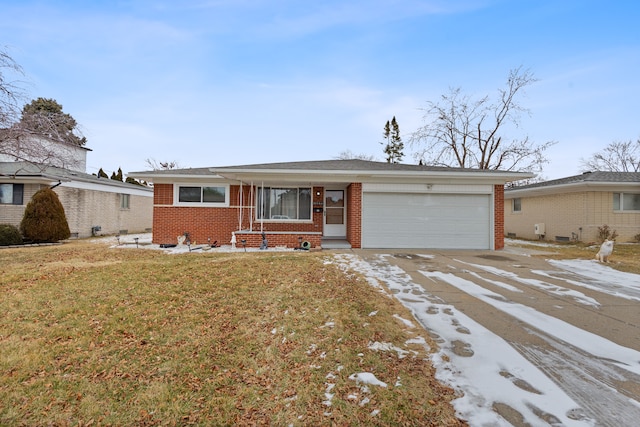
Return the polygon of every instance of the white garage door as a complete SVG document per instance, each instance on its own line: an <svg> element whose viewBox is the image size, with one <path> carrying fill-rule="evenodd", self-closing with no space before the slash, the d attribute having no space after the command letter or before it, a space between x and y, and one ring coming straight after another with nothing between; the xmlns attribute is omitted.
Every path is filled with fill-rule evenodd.
<svg viewBox="0 0 640 427"><path fill-rule="evenodd" d="M454 249L490 249L491 224L490 219L490 196L485 194L479 195L471 195L395 193L381 193L363 192L362 248L431 248Z"/></svg>

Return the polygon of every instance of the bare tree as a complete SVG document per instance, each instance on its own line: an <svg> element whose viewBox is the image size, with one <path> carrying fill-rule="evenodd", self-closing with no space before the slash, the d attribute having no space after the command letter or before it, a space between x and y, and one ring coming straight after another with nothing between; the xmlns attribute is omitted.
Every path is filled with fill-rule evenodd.
<svg viewBox="0 0 640 427"><path fill-rule="evenodd" d="M510 71L505 88L498 90L497 100L493 101L488 95L478 99L474 99L462 93L460 88L450 90L448 94L442 96L439 103L429 102L424 118L426 124L411 135L410 144L419 148L415 156L425 164L439 166L516 171L540 172L544 164L548 162L544 154L549 147L555 144L553 141L537 144L529 140L528 135L521 138L510 138L505 135L510 126L519 127L521 113L530 113L517 102L518 96L523 93L525 88L537 81L529 70L524 70L520 67Z"/></svg>
<svg viewBox="0 0 640 427"><path fill-rule="evenodd" d="M342 151L339 155L334 157L334 159L339 160L358 160L375 161L376 159L374 155L362 153L357 154L348 149Z"/></svg>
<svg viewBox="0 0 640 427"><path fill-rule="evenodd" d="M20 110L18 106L23 94L18 80L11 80L11 75L21 76L25 75L22 69L5 51L0 50L0 129L6 128L18 120Z"/></svg>
<svg viewBox="0 0 640 427"><path fill-rule="evenodd" d="M39 113L21 109L20 105L26 97L19 77L24 76L24 71L6 51L0 50L0 161L27 161L39 165L44 168L48 165L54 165L62 167L73 167L78 164L78 144L71 144L68 139L68 135L61 131L55 115Z"/></svg>
<svg viewBox="0 0 640 427"><path fill-rule="evenodd" d="M166 161L168 162L157 161L153 158L146 158L145 163L153 170L164 170L179 169L180 167L177 161Z"/></svg>
<svg viewBox="0 0 640 427"><path fill-rule="evenodd" d="M582 172L593 171L635 172L640 172L640 138L634 142L631 140L627 141L613 142L609 143L602 151L595 153L587 159L581 159Z"/></svg>

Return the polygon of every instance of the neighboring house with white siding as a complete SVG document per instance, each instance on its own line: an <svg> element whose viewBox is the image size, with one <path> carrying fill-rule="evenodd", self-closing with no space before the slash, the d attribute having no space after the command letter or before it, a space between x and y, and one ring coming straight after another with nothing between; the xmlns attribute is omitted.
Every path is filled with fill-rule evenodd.
<svg viewBox="0 0 640 427"><path fill-rule="evenodd" d="M153 199L153 190L146 187L95 176L81 172L50 166L37 165L26 162L0 162L0 222L19 226L27 204L38 190L45 187L53 187L63 205L72 237L84 238L97 234L112 234L150 231L152 223Z"/></svg>
<svg viewBox="0 0 640 427"><path fill-rule="evenodd" d="M618 233L617 241L621 242L632 241L636 235L640 234L640 172L612 172L596 171L583 174L509 189L505 190L505 231L506 235L530 239L594 242L598 240L598 228L607 225Z"/></svg>

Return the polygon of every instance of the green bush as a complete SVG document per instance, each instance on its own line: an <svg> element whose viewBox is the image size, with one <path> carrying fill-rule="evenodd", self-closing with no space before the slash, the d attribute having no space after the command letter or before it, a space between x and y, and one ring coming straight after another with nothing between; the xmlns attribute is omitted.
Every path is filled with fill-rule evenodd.
<svg viewBox="0 0 640 427"><path fill-rule="evenodd" d="M8 224L0 224L0 246L19 245L23 243L23 240L19 230L16 226Z"/></svg>
<svg viewBox="0 0 640 427"><path fill-rule="evenodd" d="M35 242L55 242L66 239L70 237L70 231L63 207L56 193L51 188L44 188L35 193L31 200L26 207L22 221L20 225L20 230L25 239Z"/></svg>

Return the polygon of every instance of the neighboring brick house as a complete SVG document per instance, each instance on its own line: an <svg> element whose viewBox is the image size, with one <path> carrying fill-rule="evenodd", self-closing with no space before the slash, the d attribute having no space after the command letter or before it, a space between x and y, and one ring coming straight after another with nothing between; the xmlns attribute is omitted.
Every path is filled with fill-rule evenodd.
<svg viewBox="0 0 640 427"><path fill-rule="evenodd" d="M633 240L636 235L640 234L640 172L610 172L596 171L573 176L505 190L506 209L505 216L505 232L509 235L530 239L594 242L598 240L598 228L607 225L618 233L617 241L623 242Z"/></svg>
<svg viewBox="0 0 640 427"><path fill-rule="evenodd" d="M53 187L63 205L72 236L80 238L89 237L95 232L99 234L117 234L126 230L128 233L150 231L152 222L153 191L149 188L95 176L73 170L64 169L53 166L43 166L25 162L0 162L0 222L19 226L27 204L35 192L44 187ZM99 231L93 227L100 227Z"/></svg>
<svg viewBox="0 0 640 427"><path fill-rule="evenodd" d="M329 160L264 164L228 167L132 172L129 176L154 183L153 242L160 244L176 243L178 236L188 233L192 242L228 244L234 232L239 246L243 240L248 247L259 247L264 232L270 246L296 247L306 241L313 247L501 249L504 245L503 212L503 190L506 182L532 177L526 173L421 166L354 160Z"/></svg>

